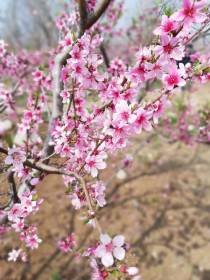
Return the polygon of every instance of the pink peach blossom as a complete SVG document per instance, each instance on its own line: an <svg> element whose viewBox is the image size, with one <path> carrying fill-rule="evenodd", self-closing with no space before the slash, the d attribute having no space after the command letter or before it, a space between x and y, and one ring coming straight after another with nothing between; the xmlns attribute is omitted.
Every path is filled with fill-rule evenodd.
<svg viewBox="0 0 210 280"><path fill-rule="evenodd" d="M98 246L95 253L96 257L101 258L102 264L107 267L109 267L113 265L114 263L114 257L118 260L123 260L125 256L125 250L122 246L124 245L124 237L121 235L115 236L112 240L108 234L102 234L100 235L101 245Z"/></svg>

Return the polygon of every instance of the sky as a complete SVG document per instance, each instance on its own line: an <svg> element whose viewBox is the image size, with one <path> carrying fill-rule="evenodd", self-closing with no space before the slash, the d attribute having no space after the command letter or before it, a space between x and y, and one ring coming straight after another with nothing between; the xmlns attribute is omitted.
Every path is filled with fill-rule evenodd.
<svg viewBox="0 0 210 280"><path fill-rule="evenodd" d="M126 11L125 15L120 22L120 25L126 25L126 24L133 15L135 15L136 11L141 11L143 10L150 5L151 5L152 0L125 0L124 9ZM2 22L5 12L9 5L14 2L19 1L21 2L21 0L0 0L0 27ZM50 0L50 2L54 3L54 0ZM58 0L57 0L58 2L60 1ZM37 0L32 0L35 1Z"/></svg>
<svg viewBox="0 0 210 280"><path fill-rule="evenodd" d="M122 18L119 22L119 25L122 26L126 25L130 22L132 17L135 16L136 13L139 12L143 11L150 6L151 6L152 1L150 0L125 0L124 9L125 12L123 17Z"/></svg>

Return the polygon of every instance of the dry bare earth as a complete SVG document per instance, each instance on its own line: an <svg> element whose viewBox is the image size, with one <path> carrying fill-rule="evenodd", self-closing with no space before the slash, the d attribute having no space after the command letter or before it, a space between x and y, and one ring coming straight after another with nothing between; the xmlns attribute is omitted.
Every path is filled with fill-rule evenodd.
<svg viewBox="0 0 210 280"><path fill-rule="evenodd" d="M126 171L126 176L125 180L114 179L108 189L107 199L110 205L100 210L100 221L105 230L113 235L121 233L125 235L127 241L131 243L133 256L127 262L135 264L137 257L140 259L137 265L141 267L142 279L147 280L210 280L210 168L210 145L187 147L183 144L167 144L157 140L136 152L133 166ZM59 176L49 176L37 188L40 197L46 199L37 214L32 217L30 221L37 224L39 229L39 234L43 241L39 249L30 252L30 265L25 266L20 263L11 264L2 259L0 263L0 279L6 280L29 279L35 280L60 279L85 280L91 278L88 274L88 262L74 257L70 254L65 254L56 249L56 243L58 239L64 237L70 232L74 231L76 235L78 246L84 249L98 235L83 223L84 210L76 211L70 206L69 200L65 193L65 188ZM0 253L2 258L14 247L18 248L20 243L15 235L10 233L2 240ZM119 166L119 162L123 155L115 155L110 161L110 167L102 176L103 180L107 181ZM133 146L130 147L130 152L134 151L148 135L143 135L139 137L135 137Z"/></svg>

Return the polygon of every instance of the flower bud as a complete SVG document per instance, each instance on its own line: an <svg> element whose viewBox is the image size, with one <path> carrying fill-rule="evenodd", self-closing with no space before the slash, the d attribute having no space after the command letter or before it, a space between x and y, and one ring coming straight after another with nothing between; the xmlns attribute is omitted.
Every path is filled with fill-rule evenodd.
<svg viewBox="0 0 210 280"><path fill-rule="evenodd" d="M101 273L101 275L104 279L108 277L109 275L108 271L106 270L102 270Z"/></svg>
<svg viewBox="0 0 210 280"><path fill-rule="evenodd" d="M130 275L136 275L140 272L139 271L137 267L128 267L127 270L127 274Z"/></svg>

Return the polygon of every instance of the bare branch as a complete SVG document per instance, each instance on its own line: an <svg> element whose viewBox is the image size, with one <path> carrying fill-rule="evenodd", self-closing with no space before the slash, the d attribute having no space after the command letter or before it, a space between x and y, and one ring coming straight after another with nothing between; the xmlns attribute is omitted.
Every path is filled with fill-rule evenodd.
<svg viewBox="0 0 210 280"><path fill-rule="evenodd" d="M57 174L61 175L72 176L76 178L79 182L81 182L82 187L87 201L88 207L91 213L95 214L89 194L88 190L87 189L85 181L83 178L83 177L72 171L68 171L61 169L56 168L42 163L36 162L38 163L32 164L31 163L31 167L37 169L37 170L45 172L49 174ZM94 216L93 218L100 234L102 231L100 225L97 218ZM27 166L29 166L29 164L30 163L26 162Z"/></svg>
<svg viewBox="0 0 210 280"><path fill-rule="evenodd" d="M84 33L86 29L86 26L88 15L86 1L87 0L79 0L78 3L79 8L80 20L80 33L82 34Z"/></svg>
<svg viewBox="0 0 210 280"><path fill-rule="evenodd" d="M101 53L104 59L105 64L108 69L110 65L110 62L105 48L103 43L101 43L100 48Z"/></svg>
<svg viewBox="0 0 210 280"><path fill-rule="evenodd" d="M91 213L95 213L95 212L92 205L91 199L88 192L85 181L80 175L75 172L71 171L68 171L44 164L45 163L39 162L33 163L33 161L31 160L26 160L23 164L26 166L39 171L42 172L49 174L56 174L61 175L72 176L80 182L82 186L85 196L87 201L88 207ZM14 172L10 172L12 173L9 173L9 181L12 187L13 191L13 198L14 196L13 202L12 202L7 205L10 210L12 206L19 201L18 194L23 192L28 187L26 183L24 188L24 184L21 185L21 189L19 189L17 194L15 185L14 178L13 179ZM100 233L101 233L101 228L98 221L96 217L94 215L94 220ZM7 155L8 153L6 150L0 147L0 152L1 152ZM3 222L1 221L5 222L6 217L3 217L3 219L0 219L0 224Z"/></svg>
<svg viewBox="0 0 210 280"><path fill-rule="evenodd" d="M2 113L6 110L7 106L2 106L0 109L0 113Z"/></svg>
<svg viewBox="0 0 210 280"><path fill-rule="evenodd" d="M210 21L210 16L207 21L206 19L206 21L202 27L201 25L201 29L200 27L188 40L183 44L187 45L190 41L196 40L195 39L204 28L209 25Z"/></svg>
<svg viewBox="0 0 210 280"><path fill-rule="evenodd" d="M7 178L10 188L10 190L12 197L14 203L18 203L19 201L19 199L17 191L15 182L14 177L14 173L10 167L10 170L8 171Z"/></svg>
<svg viewBox="0 0 210 280"><path fill-rule="evenodd" d="M70 53L71 47L69 47L63 52L56 55L54 62L54 66L52 71L53 81L53 103L51 119L50 121L48 133L43 150L43 153L44 157L47 157L54 152L54 148L50 145L52 129L56 120L60 119L63 113L63 106L62 99L60 95L60 93L63 89L63 85L61 81L61 76L62 66L65 65L66 61L70 56L69 51Z"/></svg>
<svg viewBox="0 0 210 280"><path fill-rule="evenodd" d="M205 30L202 31L204 32L201 32L196 36L192 39L192 42L194 42L200 38L203 37L203 38L210 35L209 34L208 32L210 31L210 27Z"/></svg>
<svg viewBox="0 0 210 280"><path fill-rule="evenodd" d="M97 22L97 21L102 15L105 11L109 5L113 0L101 0L97 5L93 12L92 13L89 17L87 22L86 29L88 29Z"/></svg>
<svg viewBox="0 0 210 280"><path fill-rule="evenodd" d="M8 155L8 151L1 147L0 148L0 152L6 155Z"/></svg>

